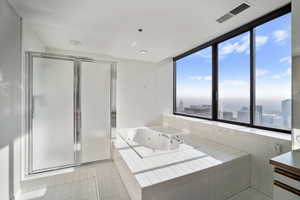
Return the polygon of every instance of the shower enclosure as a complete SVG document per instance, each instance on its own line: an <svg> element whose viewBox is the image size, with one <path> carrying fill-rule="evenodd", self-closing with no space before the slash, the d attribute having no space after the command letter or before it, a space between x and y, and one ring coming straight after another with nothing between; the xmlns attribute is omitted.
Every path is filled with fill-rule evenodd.
<svg viewBox="0 0 300 200"><path fill-rule="evenodd" d="M35 52L26 52L27 93L26 102L28 107L27 126L28 134L26 146L27 158L27 168L28 174L38 173L58 169L109 159L111 158L111 132L115 125L115 102L116 62L98 61L89 58L59 55Z"/></svg>

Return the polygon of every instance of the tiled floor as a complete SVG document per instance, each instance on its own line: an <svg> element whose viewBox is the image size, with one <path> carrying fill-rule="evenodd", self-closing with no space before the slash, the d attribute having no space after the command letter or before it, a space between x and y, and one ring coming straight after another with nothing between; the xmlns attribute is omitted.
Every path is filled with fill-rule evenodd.
<svg viewBox="0 0 300 200"><path fill-rule="evenodd" d="M105 162L105 163L68 170L65 174L51 176L45 178L28 181L22 185L22 193L21 200L130 200L127 192L113 163L111 162Z"/></svg>
<svg viewBox="0 0 300 200"><path fill-rule="evenodd" d="M111 162L107 162L92 166L88 166L72 170L68 173L52 176L38 180L29 181L22 186L23 194L20 200L99 200L130 200L127 192L123 184L114 164ZM245 191L227 200L271 200L271 199L251 189Z"/></svg>
<svg viewBox="0 0 300 200"><path fill-rule="evenodd" d="M272 200L272 199L255 190L251 189L249 189L247 190L242 192L237 195L236 195L229 199L227 200Z"/></svg>

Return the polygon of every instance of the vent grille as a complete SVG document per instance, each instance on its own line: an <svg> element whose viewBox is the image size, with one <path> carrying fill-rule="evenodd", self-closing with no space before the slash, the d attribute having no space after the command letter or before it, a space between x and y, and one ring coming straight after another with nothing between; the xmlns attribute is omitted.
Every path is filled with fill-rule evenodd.
<svg viewBox="0 0 300 200"><path fill-rule="evenodd" d="M237 15L242 12L251 7L249 6L251 5L244 3L241 4L230 11L221 17L216 20L218 23L222 23L228 20L236 15Z"/></svg>
<svg viewBox="0 0 300 200"><path fill-rule="evenodd" d="M217 19L217 22L222 23L233 17L233 15L229 13L226 14L221 17Z"/></svg>
<svg viewBox="0 0 300 200"><path fill-rule="evenodd" d="M231 14L236 15L242 12L250 7L251 6L245 3L242 4L230 11Z"/></svg>

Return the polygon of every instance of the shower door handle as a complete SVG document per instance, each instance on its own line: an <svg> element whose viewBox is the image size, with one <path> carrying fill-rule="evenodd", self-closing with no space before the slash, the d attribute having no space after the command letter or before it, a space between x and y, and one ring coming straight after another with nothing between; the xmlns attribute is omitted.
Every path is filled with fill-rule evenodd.
<svg viewBox="0 0 300 200"><path fill-rule="evenodd" d="M75 146L76 146L75 150L79 152L81 151L81 141L80 143L81 137L81 112L82 111L78 110L76 112L76 119L74 120L76 120L75 124L76 122L76 127L75 142Z"/></svg>

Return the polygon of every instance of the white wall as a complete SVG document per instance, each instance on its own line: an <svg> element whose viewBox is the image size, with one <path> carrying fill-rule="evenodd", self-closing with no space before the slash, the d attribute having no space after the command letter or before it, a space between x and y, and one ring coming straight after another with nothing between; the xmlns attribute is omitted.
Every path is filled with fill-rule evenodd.
<svg viewBox="0 0 300 200"><path fill-rule="evenodd" d="M18 146L14 143L20 138L21 130L21 70L22 72L20 51L21 45L21 23L20 19L11 8L6 0L0 0L0 200L8 200L10 195L19 190L20 173L17 172L20 170L20 162L13 153L20 150L20 146Z"/></svg>
<svg viewBox="0 0 300 200"><path fill-rule="evenodd" d="M94 59L116 61L117 63L117 97L116 101L117 105L117 128L125 128L149 125L161 124L163 113L172 113L172 93L173 65L171 59L167 59L159 63L155 63L132 60L120 59L105 55L92 54L73 51L68 51L50 48L46 48L46 52L61 54L90 57Z"/></svg>
<svg viewBox="0 0 300 200"><path fill-rule="evenodd" d="M157 77L158 81L157 79L158 105L159 105L161 114L164 113L172 113L173 111L173 62L172 58L168 58L170 59L166 59L159 63L157 63L158 68Z"/></svg>
<svg viewBox="0 0 300 200"><path fill-rule="evenodd" d="M26 20L23 20L22 25L22 41L23 57L26 50L27 51L37 51L42 52L40 51L45 51L46 47L42 41L41 41L37 35L33 30L30 25L27 24ZM24 61L23 64L25 64Z"/></svg>
<svg viewBox="0 0 300 200"><path fill-rule="evenodd" d="M293 64L292 71L292 88L293 86L292 95L293 95L292 98L292 118L293 136L293 149L295 150L300 149L300 142L296 138L300 136L300 56L298 55L299 56L294 55L293 57L292 64Z"/></svg>
<svg viewBox="0 0 300 200"><path fill-rule="evenodd" d="M300 141L295 139L300 136L300 36L299 38L300 32L300 1L298 0L293 0L292 3L292 49L293 53L292 66L292 116L293 138L293 150L300 149Z"/></svg>
<svg viewBox="0 0 300 200"><path fill-rule="evenodd" d="M172 69L169 60L156 64L136 61L120 60L118 65L117 80L117 128L134 127L148 125L154 125L161 124L162 120L162 112L170 113L172 109Z"/></svg>

